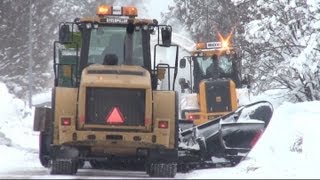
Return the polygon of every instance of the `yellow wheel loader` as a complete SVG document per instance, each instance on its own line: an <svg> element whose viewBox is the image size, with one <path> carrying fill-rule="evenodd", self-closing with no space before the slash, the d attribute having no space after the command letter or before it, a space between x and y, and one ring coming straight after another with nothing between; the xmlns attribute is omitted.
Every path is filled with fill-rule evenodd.
<svg viewBox="0 0 320 180"><path fill-rule="evenodd" d="M184 119L192 120L195 125L198 125L206 122L211 119L221 116L234 111L238 108L238 101L236 92L236 88L242 86L242 83L240 73L240 63L237 58L234 49L218 47L214 46L210 48L207 48L207 44L209 46L222 44L217 42L211 42L209 43L199 43L196 45L197 49L191 52L191 56L184 57L188 59L188 64L190 68L189 85L184 78L179 79L180 86L183 91L187 90L188 93L184 94L182 102L185 102L181 105L190 104L189 108L185 107L181 107L182 111L181 117ZM184 68L186 65L186 59L182 59L180 62L180 68Z"/></svg>
<svg viewBox="0 0 320 180"><path fill-rule="evenodd" d="M167 25L160 25L156 20L136 18L138 10L134 7L121 7L102 5L97 8L97 17L77 18L72 22L60 23L59 41L54 42L54 64L55 82L52 91L52 108L36 108L34 129L40 132L40 160L43 166L50 168L51 174L75 174L84 161L89 161L92 167L97 168L102 165L120 162L143 161L151 176L174 177L177 171L178 147L178 129L176 121L176 91L156 91L157 81L157 64L152 65L151 56L150 37L154 34L159 35L157 46L179 49L176 45L171 45L171 27Z"/></svg>
<svg viewBox="0 0 320 180"><path fill-rule="evenodd" d="M89 162L92 168L114 168L118 166L129 169L135 166L143 169L150 177L174 177L178 170L188 170L204 163L213 165L217 163L208 159L216 153L220 154L226 150L223 142L233 147L231 155L238 157L242 157L239 152L246 153L250 151L247 142L252 142L264 127L264 122L258 120L252 121L247 131L249 135L241 135L246 140L241 140L241 150L237 150L239 143L234 143L230 141L220 141L224 138L240 134L231 134L221 130L219 124L203 124L181 132L178 123L179 109L178 92L174 90L178 69L178 62L179 46L171 43L172 30L171 26L158 24L156 19L137 19L137 11L135 7L101 5L97 9L97 15L93 17L76 18L73 22L64 22L59 25L59 40L54 42L54 52L53 61L55 78L52 90L52 98L51 107L39 107L35 108L34 125L34 131L39 131L39 158L42 165L50 169L50 174L76 174L78 169L82 167L85 161ZM162 52L171 50L171 54L167 57L174 61L174 66L159 61L157 53L160 48ZM168 80L168 89L159 89L158 82L164 79ZM242 110L227 117L233 117L232 126L241 116ZM157 38L155 45L151 48L152 36ZM226 122L231 119L226 118L216 122ZM229 157L230 153L226 151L223 155ZM191 148L190 144L200 147L198 148ZM214 137L208 136L208 134L218 134ZM202 132L194 134L195 129ZM212 147L221 151L212 151ZM164 74L164 68L168 74ZM151 56L153 52L153 61Z"/></svg>
<svg viewBox="0 0 320 180"><path fill-rule="evenodd" d="M235 48L231 46L229 42L230 36L225 39L221 36L221 42L197 43L195 51L192 51L190 56L187 56L180 60L180 69L185 69L188 61L189 73L184 73L190 75L190 79L182 78L178 79L181 88L180 101L180 113L179 126L182 139L188 137L182 141L189 143L192 141L190 147L195 144L200 147L201 151L209 158L208 154L215 157L221 157L229 159L235 165L244 157L236 155L242 152L248 152L253 146L262 133L267 127L272 116L273 111L272 104L266 101L262 101L246 104L249 101L239 96L246 96L250 87L250 79L248 75L242 81L241 70L241 60L237 57L237 53ZM249 124L258 120L263 124L262 128L258 131L256 124ZM186 143L180 143L181 146L185 147ZM194 143L196 139L201 142ZM243 102L239 102L241 98ZM250 128L253 128L251 132Z"/></svg>
<svg viewBox="0 0 320 180"><path fill-rule="evenodd" d="M186 67L186 63L188 62L189 70L189 80L182 78L179 79L182 94L181 97L181 118L195 125L199 125L216 118L227 114L233 112L241 106L246 104L248 102L240 102L240 98L245 99L245 97L239 97L242 96L248 95L248 88L250 88L250 77L246 75L244 80L242 80L241 67L241 60L237 55L236 49L229 44L227 37L225 41L222 37L220 42L196 43L196 50L192 51L190 56L187 56L180 60L180 68L183 69Z"/></svg>

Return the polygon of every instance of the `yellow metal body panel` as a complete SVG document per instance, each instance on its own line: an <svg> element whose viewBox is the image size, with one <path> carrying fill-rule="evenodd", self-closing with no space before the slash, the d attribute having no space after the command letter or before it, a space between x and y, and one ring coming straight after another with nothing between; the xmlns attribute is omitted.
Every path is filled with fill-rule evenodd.
<svg viewBox="0 0 320 180"><path fill-rule="evenodd" d="M231 111L235 111L238 107L238 100L236 88L236 83L235 85L234 81L230 80L229 83L230 81L230 94L231 98L230 96L231 102L231 109L232 107Z"/></svg>
<svg viewBox="0 0 320 180"><path fill-rule="evenodd" d="M171 149L174 148L175 140L176 140L175 133L177 133L176 122L177 121L176 116L176 93L173 91L154 91L153 96L154 98L154 102L153 107L155 120L156 120L154 124L155 128L155 133L157 134L161 133L160 134L163 139L161 139L161 144L166 144L167 147ZM158 126L158 122L161 120L168 120L169 122L169 127L167 130L159 129Z"/></svg>
<svg viewBox="0 0 320 180"><path fill-rule="evenodd" d="M191 52L191 56L196 56L200 55L203 56L210 57L214 55L219 55L227 53L228 54L235 54L235 49L231 47L230 47L226 49L205 49L195 50Z"/></svg>
<svg viewBox="0 0 320 180"><path fill-rule="evenodd" d="M112 66L92 65L83 70L80 88L65 88L57 87L55 95L55 110L54 133L54 145L77 145L89 147L92 152L119 155L135 155L137 148L167 148L171 149L175 148L176 138L176 112L175 102L176 94L172 91L156 91L152 92L150 76L149 72L142 68L133 66ZM146 107L145 112L146 122L146 126L142 127L96 125L92 126L85 125L81 120L82 116L85 116L85 101L86 87L107 87L130 88L135 88L146 89ZM105 70L138 72L142 72L144 76L128 75L104 74L88 74L88 70ZM163 129L157 128L159 121L168 121L168 129ZM71 118L71 126L63 126L61 123L61 118ZM121 137L121 139L106 139L107 135ZM93 135L96 139L90 139ZM143 130L138 132L137 128ZM129 131L133 129L136 131Z"/></svg>
<svg viewBox="0 0 320 180"><path fill-rule="evenodd" d="M146 19L130 18L126 18L113 16L109 16L101 17L96 16L94 17L85 17L80 19L80 22L95 22L99 23L118 24L127 24L130 22L131 22L136 25L157 25L157 22L152 19Z"/></svg>
<svg viewBox="0 0 320 180"><path fill-rule="evenodd" d="M230 92L229 92L231 103L230 101L231 106L231 110L222 112L215 112L213 113L207 112L207 105L206 96L205 85L204 81L200 82L199 87L198 100L200 108L200 112L185 112L186 117L192 115L200 118L192 120L196 126L204 123L211 119L222 116L234 111L238 108L238 101L236 93L236 86L234 82L235 81L230 80ZM226 49L203 49L195 50L191 52L191 57L194 56L203 56L210 57L214 55L231 54L235 54L235 49L232 47L230 47ZM216 99L217 102L220 99Z"/></svg>
<svg viewBox="0 0 320 180"><path fill-rule="evenodd" d="M186 117L192 115L200 118L198 119L194 119L193 121L195 125L199 125L204 123L211 119L222 116L234 111L238 108L238 101L236 93L236 87L235 83L231 80L229 81L230 85L228 86L230 86L229 90L230 100L231 110L228 111L218 112L211 113L207 111L207 97L205 89L206 89L206 85L205 85L204 81L200 82L199 86L199 90L198 99L200 107L200 112L186 112Z"/></svg>
<svg viewBox="0 0 320 180"><path fill-rule="evenodd" d="M75 122L76 124L75 117L76 113L77 97L77 93L78 89L76 88L72 88L56 87L55 89L55 93L54 118L54 139L53 143L56 144L60 144L60 138L64 138L64 137L59 136L60 132L67 133L71 133L76 129L70 127L75 127ZM62 127L61 124L61 118L63 117L70 117L71 119L71 124L69 128Z"/></svg>
<svg viewBox="0 0 320 180"><path fill-rule="evenodd" d="M82 73L82 78L79 91L79 104L78 115L80 119L78 122L78 126L81 128L94 128L117 129L138 129L148 131L151 129L151 123L147 126L134 127L122 126L117 126L103 125L105 126L97 125L86 125L85 123L86 91L86 87L97 87L112 88L135 89L145 89L146 91L145 119L149 120L152 119L152 111L151 107L152 97L151 81L149 72L141 67L137 66L125 66L127 65L115 66L92 65L84 69ZM88 71L100 71L105 70L123 72L141 73L141 76L128 74L129 75L120 74L89 74Z"/></svg>

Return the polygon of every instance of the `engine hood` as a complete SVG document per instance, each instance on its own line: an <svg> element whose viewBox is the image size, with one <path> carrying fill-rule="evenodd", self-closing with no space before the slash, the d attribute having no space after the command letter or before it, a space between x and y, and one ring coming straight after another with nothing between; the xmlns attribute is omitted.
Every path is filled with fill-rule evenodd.
<svg viewBox="0 0 320 180"><path fill-rule="evenodd" d="M94 64L87 67L83 70L81 79L80 86L91 87L103 87L126 88L136 88L151 89L151 84L150 73L145 69L139 66L127 66L129 65L111 66Z"/></svg>

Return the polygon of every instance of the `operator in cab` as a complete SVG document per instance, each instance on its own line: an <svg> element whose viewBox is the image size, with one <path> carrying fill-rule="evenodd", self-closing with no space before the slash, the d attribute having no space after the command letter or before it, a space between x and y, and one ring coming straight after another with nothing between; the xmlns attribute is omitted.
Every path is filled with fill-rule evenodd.
<svg viewBox="0 0 320 180"><path fill-rule="evenodd" d="M207 78L209 78L218 79L220 76L220 72L221 74L218 60L218 56L215 54L214 54L211 59L212 62L211 63L207 68L206 70L206 74Z"/></svg>

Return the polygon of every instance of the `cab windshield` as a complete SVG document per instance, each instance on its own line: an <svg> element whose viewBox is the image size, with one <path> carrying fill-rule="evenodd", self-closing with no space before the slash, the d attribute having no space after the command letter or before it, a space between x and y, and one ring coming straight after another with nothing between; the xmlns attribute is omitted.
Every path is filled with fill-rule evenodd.
<svg viewBox="0 0 320 180"><path fill-rule="evenodd" d="M201 56L197 57L196 58L196 62L199 66L199 69L204 76L207 76L208 74L208 70L211 69L209 68L215 64L213 63L219 63L217 64L218 69L216 69L217 72L218 70L220 74L232 74L233 72L232 65L232 61L228 56L224 55L222 56L218 56L218 60L217 62L213 61L212 57Z"/></svg>
<svg viewBox="0 0 320 180"><path fill-rule="evenodd" d="M99 64L104 64L105 59L111 56L117 59L117 65L124 64L131 64L143 66L144 62L143 60L142 41L142 34L140 30L136 31L132 34L132 55L132 59L132 63L127 63L130 61L124 57L126 57L125 52L126 47L125 46L125 41L128 41L129 38L126 32L126 27L107 26L103 26L96 29L92 29L91 31L89 47L88 58L88 63Z"/></svg>

